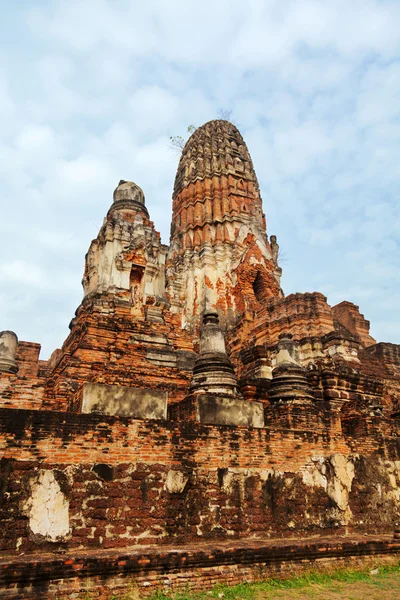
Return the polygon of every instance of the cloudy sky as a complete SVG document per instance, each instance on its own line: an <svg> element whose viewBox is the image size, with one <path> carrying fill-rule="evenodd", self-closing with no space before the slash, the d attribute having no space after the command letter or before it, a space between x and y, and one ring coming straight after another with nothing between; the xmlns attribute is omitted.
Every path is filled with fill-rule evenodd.
<svg viewBox="0 0 400 600"><path fill-rule="evenodd" d="M69 322L82 298L81 285L85 252L98 230L112 200L112 192L120 179L135 180L145 191L147 206L164 243L168 243L172 188L178 157L168 148L170 135L185 135L188 125L199 125L218 116L219 109L229 109L247 143L260 181L269 234L276 234L284 256L282 285L285 293L315 291L325 293L331 306L345 299L358 304L362 313L371 321L371 332L378 340L400 343L400 27L400 0L101 0L0 0L0 178L1 182L0 329L13 329L20 339L41 342L43 359L65 340Z"/></svg>

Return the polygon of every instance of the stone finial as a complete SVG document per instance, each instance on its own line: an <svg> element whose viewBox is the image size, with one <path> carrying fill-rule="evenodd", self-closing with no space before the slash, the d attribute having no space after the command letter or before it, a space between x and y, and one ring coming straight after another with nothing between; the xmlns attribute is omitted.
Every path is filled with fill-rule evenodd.
<svg viewBox="0 0 400 600"><path fill-rule="evenodd" d="M174 196L179 195L185 186L197 181L229 174L251 182L259 190L258 182L250 155L242 136L236 126L226 120L212 120L197 128L187 142L183 149L181 159L179 163L174 186Z"/></svg>
<svg viewBox="0 0 400 600"><path fill-rule="evenodd" d="M288 333L283 333L279 335L279 340L277 346L276 365L277 367L284 364L291 364L300 365L298 353L298 349L297 344L292 338L292 334Z"/></svg>
<svg viewBox="0 0 400 600"><path fill-rule="evenodd" d="M208 312L203 314L203 325L201 329L199 355L195 362L191 387L191 391L195 393L216 393L220 395L231 396L238 396L237 385L237 381L232 364L227 355L225 345L224 335L219 325L219 320L217 312Z"/></svg>
<svg viewBox="0 0 400 600"><path fill-rule="evenodd" d="M203 326L201 330L200 343L200 355L209 352L215 352L226 353L225 342L223 333L219 325L219 318L217 313L213 312L208 312L203 314Z"/></svg>
<svg viewBox="0 0 400 600"><path fill-rule="evenodd" d="M112 215L115 211L126 210L145 213L143 214L149 219L149 214L145 205L145 199L143 191L136 183L128 181L121 180L118 185L113 194L113 202L106 216Z"/></svg>
<svg viewBox="0 0 400 600"><path fill-rule="evenodd" d="M143 191L136 183L130 181L120 180L118 185L113 194L113 198L114 202L127 201L133 201L142 203L140 204L145 204L145 199Z"/></svg>
<svg viewBox="0 0 400 600"><path fill-rule="evenodd" d="M284 333L279 336L279 341L277 346L276 365L272 372L272 379L269 391L269 396L272 401L289 401L294 402L309 403L312 399L310 392L305 369L301 366L298 355L297 343L292 339L292 335L288 333Z"/></svg>
<svg viewBox="0 0 400 600"><path fill-rule="evenodd" d="M0 334L0 372L16 373L18 371L18 367L15 358L17 348L18 344L18 340L17 336L14 332L10 331L2 331Z"/></svg>

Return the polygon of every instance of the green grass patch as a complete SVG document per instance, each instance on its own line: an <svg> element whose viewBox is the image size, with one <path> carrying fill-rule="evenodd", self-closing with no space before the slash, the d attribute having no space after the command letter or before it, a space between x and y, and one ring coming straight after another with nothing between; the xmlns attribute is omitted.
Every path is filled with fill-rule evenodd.
<svg viewBox="0 0 400 600"><path fill-rule="evenodd" d="M230 587L226 585L218 585L208 592L192 592L188 591L171 593L167 594L159 590L151 596L151 600L252 600L265 593L269 593L280 590L296 590L308 588L311 586L332 587L337 583L349 584L360 582L372 582L379 585L385 577L392 575L400 575L400 563L389 566L378 566L378 573L370 574L371 566L363 570L343 569L325 573L317 572L308 572L298 576L281 579L277 578L269 578L263 581L255 583L244 583Z"/></svg>

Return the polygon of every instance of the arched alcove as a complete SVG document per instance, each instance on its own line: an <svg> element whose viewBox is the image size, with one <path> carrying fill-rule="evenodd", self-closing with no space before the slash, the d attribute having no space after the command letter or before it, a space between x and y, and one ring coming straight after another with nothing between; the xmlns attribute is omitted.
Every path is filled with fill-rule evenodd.
<svg viewBox="0 0 400 600"><path fill-rule="evenodd" d="M258 301L261 302L264 296L264 284L260 271L258 271L252 285L254 293L255 296Z"/></svg>

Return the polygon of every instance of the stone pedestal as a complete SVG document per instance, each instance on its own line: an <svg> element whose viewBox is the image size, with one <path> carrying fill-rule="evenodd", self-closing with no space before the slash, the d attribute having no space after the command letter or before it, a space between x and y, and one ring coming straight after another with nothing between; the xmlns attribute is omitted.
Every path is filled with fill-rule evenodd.
<svg viewBox="0 0 400 600"><path fill-rule="evenodd" d="M240 426L260 428L264 426L264 408L262 402L248 402L239 398L215 395L202 393L203 394L192 394L188 396L181 402L170 407L169 414L171 419L179 421L196 421L204 424L213 425L223 425Z"/></svg>
<svg viewBox="0 0 400 600"><path fill-rule="evenodd" d="M306 372L302 367L292 364L283 364L273 370L273 378L269 390L269 396L271 401L288 401L295 402L299 401L303 404L312 402L312 398L306 377Z"/></svg>
<svg viewBox="0 0 400 600"><path fill-rule="evenodd" d="M98 384L99 383L84 383L82 391L81 408L81 412L86 414L93 413L141 419L156 419L165 420L167 416L167 403L168 397L167 392L162 390L139 388L135 388L123 386Z"/></svg>

